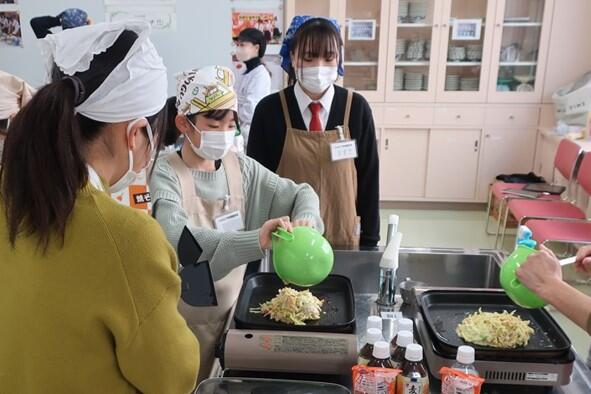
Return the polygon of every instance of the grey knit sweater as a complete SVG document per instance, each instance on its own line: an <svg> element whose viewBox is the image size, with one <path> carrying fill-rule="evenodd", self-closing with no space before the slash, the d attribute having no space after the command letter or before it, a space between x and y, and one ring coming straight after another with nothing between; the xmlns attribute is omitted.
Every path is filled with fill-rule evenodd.
<svg viewBox="0 0 591 394"><path fill-rule="evenodd" d="M200 261L209 260L213 275L216 280L224 277L233 269L243 264L260 259L264 256L259 241L259 229L265 221L283 216L290 216L292 220L303 219L311 220L317 230L323 232L324 228L319 209L319 199L313 189L307 184L298 185L289 179L281 178L251 158L243 155L238 155L243 181L243 188L245 199L245 231L223 232L213 229L193 226L182 207L181 190L179 179L167 160L162 158L157 161L150 183L150 189L154 206L154 216L163 228L170 243L176 249L183 228L187 226L203 250ZM203 199L212 200L222 199L229 193L224 166L213 172L192 171L197 195Z"/></svg>

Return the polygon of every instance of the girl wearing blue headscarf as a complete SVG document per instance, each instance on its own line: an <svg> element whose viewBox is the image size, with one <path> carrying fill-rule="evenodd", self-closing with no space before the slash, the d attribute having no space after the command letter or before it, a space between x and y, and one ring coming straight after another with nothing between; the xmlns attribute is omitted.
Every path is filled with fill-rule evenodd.
<svg viewBox="0 0 591 394"><path fill-rule="evenodd" d="M70 8L65 10L56 16L43 16L32 18L30 22L32 28L37 38L41 39L52 33L51 28L60 27L65 30L91 24L92 22L87 13L83 10L75 8Z"/></svg>
<svg viewBox="0 0 591 394"><path fill-rule="evenodd" d="M379 239L379 170L377 144L371 108L362 96L336 85L337 78L343 75L343 46L338 24L334 20L305 16L296 16L288 30L281 50L282 66L289 76L289 87L260 101L253 116L247 150L249 155L271 170L298 183L309 183L320 197L321 216L325 224L326 238L335 246L356 246L375 247Z"/></svg>

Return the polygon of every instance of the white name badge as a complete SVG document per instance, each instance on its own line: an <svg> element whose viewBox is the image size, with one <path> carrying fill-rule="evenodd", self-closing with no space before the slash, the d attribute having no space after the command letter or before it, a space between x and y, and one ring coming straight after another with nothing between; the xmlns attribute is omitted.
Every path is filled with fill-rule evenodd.
<svg viewBox="0 0 591 394"><path fill-rule="evenodd" d="M234 211L227 214L222 215L214 219L214 224L216 229L224 232L239 231L244 229L244 222L240 211Z"/></svg>
<svg viewBox="0 0 591 394"><path fill-rule="evenodd" d="M358 157L357 145L355 140L348 140L344 141L341 141L330 144L331 153L331 157L332 161L338 161L348 159L354 159Z"/></svg>

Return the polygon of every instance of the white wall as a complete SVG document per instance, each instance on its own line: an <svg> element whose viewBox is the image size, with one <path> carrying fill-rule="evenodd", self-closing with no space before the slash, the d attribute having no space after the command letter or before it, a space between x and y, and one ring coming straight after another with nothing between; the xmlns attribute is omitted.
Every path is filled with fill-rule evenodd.
<svg viewBox="0 0 591 394"><path fill-rule="evenodd" d="M177 31L153 31L152 38L169 71L169 94L173 95L175 91L174 73L187 69L204 66L210 64L230 65L231 37L231 8L229 0L177 0ZM24 48L7 46L0 44L0 69L19 76L34 86L42 85L45 77L45 72L36 38L29 24L31 18L42 15L56 15L65 9L74 7L84 9L97 23L105 20L104 0L19 0Z"/></svg>

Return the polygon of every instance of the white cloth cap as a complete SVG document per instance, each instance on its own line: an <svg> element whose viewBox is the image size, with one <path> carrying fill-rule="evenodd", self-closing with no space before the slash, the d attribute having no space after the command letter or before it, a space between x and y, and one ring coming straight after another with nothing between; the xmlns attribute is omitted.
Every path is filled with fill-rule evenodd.
<svg viewBox="0 0 591 394"><path fill-rule="evenodd" d="M42 54L47 58L49 70L56 64L63 73L70 76L88 70L94 55L104 52L111 47L124 30L134 31L138 37L124 59L110 74L106 79L83 103L76 107L76 112L96 121L114 123L154 115L163 108L167 97L167 83L166 68L149 38L150 28L147 23L136 21L124 21L111 23L102 23L65 30L56 34L52 34L41 40Z"/></svg>
<svg viewBox="0 0 591 394"><path fill-rule="evenodd" d="M6 119L15 114L25 105L30 101L35 90L20 78L0 70L0 119Z"/></svg>
<svg viewBox="0 0 591 394"><path fill-rule="evenodd" d="M177 100L176 105L179 114L186 115L192 115L202 112L225 109L229 109L237 111L237 98L233 87L235 79L233 72L228 67L218 66L208 66L200 69L189 70L176 75L177 81Z"/></svg>

